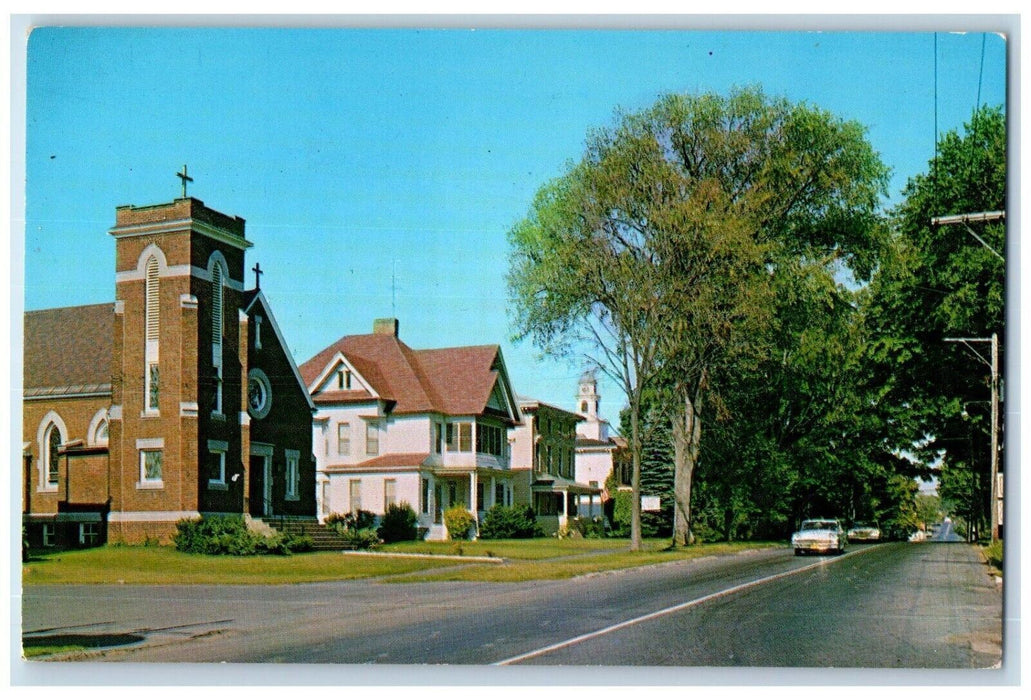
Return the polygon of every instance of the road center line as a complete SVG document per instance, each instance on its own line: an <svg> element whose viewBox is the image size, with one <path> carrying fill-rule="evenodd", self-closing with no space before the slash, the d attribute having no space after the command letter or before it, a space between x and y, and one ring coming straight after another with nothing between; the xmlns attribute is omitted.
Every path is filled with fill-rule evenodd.
<svg viewBox="0 0 1031 700"><path fill-rule="evenodd" d="M588 633L491 664L495 666L506 666L580 643L640 623L690 608L720 597L735 593L776 580L833 563L874 548L863 548L830 559L826 559L798 568L782 572L741 584L682 603L634 618Z"/></svg>

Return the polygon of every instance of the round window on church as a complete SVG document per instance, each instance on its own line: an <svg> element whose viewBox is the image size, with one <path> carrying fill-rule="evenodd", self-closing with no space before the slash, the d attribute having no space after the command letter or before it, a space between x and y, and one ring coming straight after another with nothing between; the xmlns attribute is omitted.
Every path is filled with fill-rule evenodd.
<svg viewBox="0 0 1031 700"><path fill-rule="evenodd" d="M263 418L268 414L271 407L272 397L271 386L267 375L260 369L254 368L248 374L248 413L257 420Z"/></svg>

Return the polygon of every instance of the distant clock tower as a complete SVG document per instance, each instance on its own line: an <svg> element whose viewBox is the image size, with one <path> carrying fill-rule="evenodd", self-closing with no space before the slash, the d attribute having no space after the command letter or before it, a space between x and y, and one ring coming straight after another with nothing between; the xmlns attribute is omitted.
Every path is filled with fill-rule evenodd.
<svg viewBox="0 0 1031 700"><path fill-rule="evenodd" d="M597 381L593 371L587 371L581 377L579 381L578 402L578 412L590 420L596 420L598 416L600 399L597 390Z"/></svg>

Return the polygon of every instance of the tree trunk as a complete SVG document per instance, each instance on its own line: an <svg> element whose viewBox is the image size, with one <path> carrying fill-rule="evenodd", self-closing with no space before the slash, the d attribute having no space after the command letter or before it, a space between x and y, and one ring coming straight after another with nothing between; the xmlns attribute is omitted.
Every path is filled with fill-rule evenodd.
<svg viewBox="0 0 1031 700"><path fill-rule="evenodd" d="M631 515L631 534L630 551L640 551L642 543L640 483L641 471L641 454L642 450L640 434L640 399L635 396L631 403L630 417L631 425L631 438L630 442L632 463L631 486L632 492Z"/></svg>
<svg viewBox="0 0 1031 700"><path fill-rule="evenodd" d="M700 381L694 401L688 390L684 389L684 400L681 412L674 418L672 431L674 452L674 484L673 489L674 501L673 547L680 547L693 544L694 538L691 528L691 496L693 472L697 462L700 447L701 421L699 414L699 406L703 389Z"/></svg>

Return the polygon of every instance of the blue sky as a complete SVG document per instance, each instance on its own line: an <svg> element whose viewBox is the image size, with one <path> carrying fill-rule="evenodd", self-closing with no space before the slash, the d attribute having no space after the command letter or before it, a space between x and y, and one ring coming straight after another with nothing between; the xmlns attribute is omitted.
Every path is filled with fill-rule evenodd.
<svg viewBox="0 0 1031 700"><path fill-rule="evenodd" d="M572 409L580 362L539 358L530 343L513 344L506 307L507 232L527 212L537 189L582 155L588 130L612 123L615 108L644 109L665 92L726 91L735 86L761 85L768 94L811 103L867 126L870 141L893 172L890 197L896 202L908 177L924 171L933 155L936 115L939 132L960 129L977 104L1003 104L1006 92L1006 42L998 35L919 32L661 31L578 30L138 28L65 27L36 29L28 44L26 93L24 287L11 289L31 309L105 302L114 299L114 242L108 234L117 205L166 203L182 194L176 172L186 163L195 181L188 192L216 210L247 219L248 267L261 262L262 286L298 364L343 335L370 332L374 317L398 316L403 340L415 348L501 343L516 392ZM614 386L602 379L602 412L615 422L622 400Z"/></svg>

